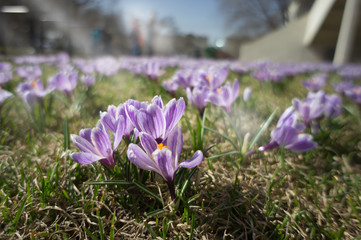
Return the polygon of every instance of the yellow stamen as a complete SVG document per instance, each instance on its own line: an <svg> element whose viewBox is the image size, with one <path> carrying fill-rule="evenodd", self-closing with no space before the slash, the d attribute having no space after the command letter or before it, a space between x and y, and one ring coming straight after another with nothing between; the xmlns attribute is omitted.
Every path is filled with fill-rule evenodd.
<svg viewBox="0 0 361 240"><path fill-rule="evenodd" d="M164 143L161 143L157 145L157 148L160 150L164 149L162 148L166 148L168 147L162 144Z"/></svg>
<svg viewBox="0 0 361 240"><path fill-rule="evenodd" d="M221 90L219 88L216 90L218 94L219 92L220 94Z"/></svg>
<svg viewBox="0 0 361 240"><path fill-rule="evenodd" d="M2 86L0 84L0 89L2 89Z"/></svg>
<svg viewBox="0 0 361 240"><path fill-rule="evenodd" d="M205 76L207 77L205 78L209 83L210 81L211 80L209 76Z"/></svg>

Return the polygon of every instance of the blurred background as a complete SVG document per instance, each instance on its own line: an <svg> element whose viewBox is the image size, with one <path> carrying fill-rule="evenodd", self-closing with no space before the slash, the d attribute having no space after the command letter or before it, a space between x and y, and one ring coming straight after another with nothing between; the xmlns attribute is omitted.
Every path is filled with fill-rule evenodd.
<svg viewBox="0 0 361 240"><path fill-rule="evenodd" d="M169 56L203 57L248 60L266 59L283 62L292 61L331 61L338 63L360 61L361 57L361 7L360 0L207 0L193 1L189 0L179 1L155 0L106 0L0 0L0 55L41 54L67 52L71 55L90 57L102 55Z"/></svg>

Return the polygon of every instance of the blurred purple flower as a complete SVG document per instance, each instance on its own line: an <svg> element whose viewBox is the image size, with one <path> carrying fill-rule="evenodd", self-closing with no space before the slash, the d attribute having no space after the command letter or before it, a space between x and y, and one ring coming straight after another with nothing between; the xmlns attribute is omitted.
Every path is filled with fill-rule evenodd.
<svg viewBox="0 0 361 240"><path fill-rule="evenodd" d="M163 88L167 90L169 92L174 96L176 91L177 90L179 86L174 80L169 80L171 81L166 81L162 82L162 84Z"/></svg>
<svg viewBox="0 0 361 240"><path fill-rule="evenodd" d="M183 136L180 127L175 127L169 135L167 140L163 143L159 143L150 135L145 132L140 133L140 146L132 143L129 145L127 153L128 158L133 164L142 169L157 172L167 183L173 201L175 197L174 181L176 173L179 167L187 168L191 168L199 165L203 159L203 153L199 150L189 159L179 164L179 159L181 154L183 143Z"/></svg>
<svg viewBox="0 0 361 240"><path fill-rule="evenodd" d="M48 94L54 90L52 87L45 88L42 81L38 80L39 81L34 81L30 83L25 82L23 83L19 83L16 90L18 94L23 100L27 106L29 108L33 108L37 104L38 100L44 97Z"/></svg>
<svg viewBox="0 0 361 240"><path fill-rule="evenodd" d="M114 133L114 140L112 145L109 134L107 130L99 120L96 128L90 129L89 128L80 130L79 135L72 134L71 139L73 142L82 152L78 153L74 153L70 154L72 160L80 164L88 164L92 163L96 161L100 161L109 168L112 169L114 168L115 164L114 154L116 149L120 143L122 139L124 131L124 118L120 117L116 123L116 129Z"/></svg>
<svg viewBox="0 0 361 240"><path fill-rule="evenodd" d="M2 86L6 83L12 80L13 77L12 72L8 71L0 71L0 86Z"/></svg>
<svg viewBox="0 0 361 240"><path fill-rule="evenodd" d="M315 92L320 90L327 82L328 75L325 73L320 73L322 74L317 74L313 76L309 79L306 81L302 83L305 88L309 91Z"/></svg>
<svg viewBox="0 0 361 240"><path fill-rule="evenodd" d="M42 71L40 67L36 65L32 66L25 66L19 67L15 69L16 74L28 82L30 82L40 80L41 74L42 76Z"/></svg>
<svg viewBox="0 0 361 240"><path fill-rule="evenodd" d="M342 94L344 94L345 91L349 89L352 89L354 86L353 82L349 81L342 81L344 82L336 83L332 84L334 90L339 93Z"/></svg>
<svg viewBox="0 0 361 240"><path fill-rule="evenodd" d="M205 71L200 73L200 78L204 85L208 87L212 90L218 89L223 83L226 79L228 75L228 69L229 68L225 67L220 68L218 67L213 66L211 67Z"/></svg>
<svg viewBox="0 0 361 240"><path fill-rule="evenodd" d="M209 96L208 100L214 104L223 108L230 114L231 112L231 107L234 101L235 101L239 94L239 83L237 79L235 79L232 86L228 81L223 87L222 87L210 93Z"/></svg>
<svg viewBox="0 0 361 240"><path fill-rule="evenodd" d="M95 77L91 75L83 75L80 77L80 81L86 85L88 89L91 86L95 84Z"/></svg>
<svg viewBox="0 0 361 240"><path fill-rule="evenodd" d="M0 72L7 72L11 71L12 67L12 65L10 63L6 62L0 62Z"/></svg>
<svg viewBox="0 0 361 240"><path fill-rule="evenodd" d="M70 71L69 69L65 71L61 71L48 79L49 83L49 86L63 92L69 96L75 88L77 84L78 78L78 72L72 69Z"/></svg>
<svg viewBox="0 0 361 240"><path fill-rule="evenodd" d="M209 101L208 100L209 95L211 92L209 88L204 86L198 86L192 89L188 88L186 90L186 94L189 102L190 102L197 108L199 112L201 117L203 117L203 114L206 107Z"/></svg>
<svg viewBox="0 0 361 240"><path fill-rule="evenodd" d="M297 98L293 99L292 103L300 118L302 119L306 126L309 126L312 120L316 119L322 116L324 109L324 104L323 106L325 95L324 93L320 91L311 98L307 98L302 100L297 99Z"/></svg>
<svg viewBox="0 0 361 240"><path fill-rule="evenodd" d="M359 86L355 86L352 88L348 89L344 91L345 95L354 102L360 105L361 105L361 85L357 85Z"/></svg>

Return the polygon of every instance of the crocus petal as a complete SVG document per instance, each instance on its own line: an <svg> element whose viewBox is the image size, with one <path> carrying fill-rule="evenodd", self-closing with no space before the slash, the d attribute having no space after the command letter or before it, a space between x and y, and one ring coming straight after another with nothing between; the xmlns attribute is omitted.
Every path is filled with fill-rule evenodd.
<svg viewBox="0 0 361 240"><path fill-rule="evenodd" d="M288 126L284 126L274 129L271 133L271 138L277 142L279 146L282 146L293 143L295 142L298 136L298 133L296 129L292 127Z"/></svg>
<svg viewBox="0 0 361 240"><path fill-rule="evenodd" d="M154 171L160 174L160 171L159 171L157 166L150 156L145 153L138 145L131 143L128 148L127 152L127 156L130 161L135 165L140 168L144 170L149 170Z"/></svg>
<svg viewBox="0 0 361 240"><path fill-rule="evenodd" d="M185 161L180 164L179 163L179 167L187 168L191 168L197 166L201 163L203 159L203 155L202 151L198 150L199 151L196 151L194 155L193 154L192 158Z"/></svg>
<svg viewBox="0 0 361 240"><path fill-rule="evenodd" d="M105 157L105 158L111 155L112 155L111 146L111 142L109 138L103 129L97 127L92 130L91 136L92 142L96 148L101 154L101 155Z"/></svg>
<svg viewBox="0 0 361 240"><path fill-rule="evenodd" d="M106 114L101 114L102 116L101 115L101 120L105 127L112 131L113 132L117 131L116 130L116 122L115 118L110 115L109 113L104 113Z"/></svg>
<svg viewBox="0 0 361 240"><path fill-rule="evenodd" d="M232 101L233 103L238 96L239 94L239 83L238 79L235 79L232 86Z"/></svg>
<svg viewBox="0 0 361 240"><path fill-rule="evenodd" d="M125 120L123 116L119 116L121 117L117 120L116 130L114 134L113 150L115 150L117 148L121 141L123 137L125 129Z"/></svg>
<svg viewBox="0 0 361 240"><path fill-rule="evenodd" d="M184 112L185 108L185 103L183 98L181 98L178 100L172 99L165 107L164 113L166 124L166 128L165 135L167 136L172 130L179 121L181 118Z"/></svg>
<svg viewBox="0 0 361 240"><path fill-rule="evenodd" d="M157 107L158 105L160 109L163 109L164 105L163 106L163 102L160 96L156 96L152 99L152 103L157 105Z"/></svg>
<svg viewBox="0 0 361 240"><path fill-rule="evenodd" d="M148 133L154 137L156 139L161 138L161 140L164 136L165 128L166 127L165 122L164 116L161 109L156 105L152 104L148 106L147 110L140 110L137 114L137 122L140 128L140 130Z"/></svg>
<svg viewBox="0 0 361 240"><path fill-rule="evenodd" d="M181 129L178 126L173 129L173 130L168 136L166 145L168 149L172 152L172 159L171 164L174 170L175 169L176 169L178 165L179 158L182 150L183 141L183 137Z"/></svg>
<svg viewBox="0 0 361 240"><path fill-rule="evenodd" d="M168 182L172 182L174 175L176 169L173 168L171 163L172 157L172 153L171 151L167 149L159 150L158 149L153 153L153 157L157 164L161 172L161 174L166 181Z"/></svg>
<svg viewBox="0 0 361 240"><path fill-rule="evenodd" d="M311 150L317 147L317 143L312 140L312 136L308 134L299 134L297 141L289 145L286 145L285 148L295 151L302 152Z"/></svg>
<svg viewBox="0 0 361 240"><path fill-rule="evenodd" d="M91 129L89 128L84 129L80 130L79 135L80 137L85 138L90 144L91 142Z"/></svg>
<svg viewBox="0 0 361 240"><path fill-rule="evenodd" d="M100 155L99 151L91 144L93 143L88 142L85 138L78 136L74 134L71 134L71 139L72 141L81 151L94 154L96 155Z"/></svg>
<svg viewBox="0 0 361 240"><path fill-rule="evenodd" d="M80 164L89 164L102 159L102 157L100 156L95 155L90 153L82 152L80 153L74 153L70 154L71 159L76 162Z"/></svg>
<svg viewBox="0 0 361 240"><path fill-rule="evenodd" d="M145 132L142 132L139 134L140 142L143 148L148 155L151 155L157 148L157 143L152 136Z"/></svg>

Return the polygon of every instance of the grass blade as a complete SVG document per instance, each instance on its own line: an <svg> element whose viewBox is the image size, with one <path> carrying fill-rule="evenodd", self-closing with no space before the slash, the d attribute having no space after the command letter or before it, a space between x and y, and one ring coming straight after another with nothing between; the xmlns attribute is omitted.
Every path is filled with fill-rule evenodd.
<svg viewBox="0 0 361 240"><path fill-rule="evenodd" d="M275 115L278 110L278 108L276 108L271 114L266 121L265 121L261 124L260 128L257 133L250 145L248 149L250 150L253 149L254 145L258 142L259 138L261 137L264 132L269 126L275 116Z"/></svg>
<svg viewBox="0 0 361 240"><path fill-rule="evenodd" d="M232 139L231 139L225 135L213 129L206 126L202 127L207 130L217 134L224 138L226 140L230 142L237 151L238 149L238 147L237 146Z"/></svg>
<svg viewBox="0 0 361 240"><path fill-rule="evenodd" d="M239 154L240 156L241 152L237 151L230 150L230 151L223 152L219 154L215 155L212 156L207 159L212 159L219 158L219 157L231 155L238 154Z"/></svg>
<svg viewBox="0 0 361 240"><path fill-rule="evenodd" d="M15 229L17 225L21 215L25 207L25 205L27 201L27 197L25 197L13 221L13 224L11 228L10 227L10 231L13 232Z"/></svg>
<svg viewBox="0 0 361 240"><path fill-rule="evenodd" d="M163 201L162 200L158 195L154 193L142 184L140 182L134 181L136 182L133 182L135 186L136 186L144 192L150 195L163 205Z"/></svg>
<svg viewBox="0 0 361 240"><path fill-rule="evenodd" d="M128 186L132 186L133 184L133 182L131 182L120 180L105 180L101 181L92 181L86 182L83 184L92 185L115 185Z"/></svg>

